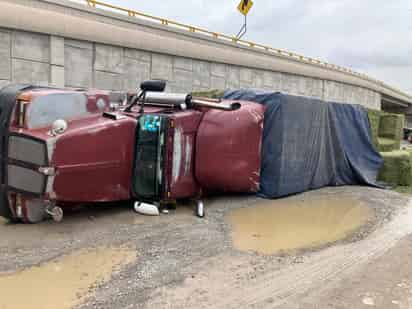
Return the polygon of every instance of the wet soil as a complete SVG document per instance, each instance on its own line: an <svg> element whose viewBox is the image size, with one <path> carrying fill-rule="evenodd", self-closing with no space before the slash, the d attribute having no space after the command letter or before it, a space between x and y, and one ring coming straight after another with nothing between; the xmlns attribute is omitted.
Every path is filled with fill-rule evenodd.
<svg viewBox="0 0 412 309"><path fill-rule="evenodd" d="M71 254L38 266L33 266L21 271L8 274L0 274L0 289L1 293L0 302L0 308L5 309L20 309L41 308L45 309L66 308L71 308L80 303L87 296L90 289L97 283L103 283L107 281L111 278L113 272L119 271L123 265L133 262L136 258L136 253L126 248L100 248L92 250L80 250Z"/></svg>
<svg viewBox="0 0 412 309"><path fill-rule="evenodd" d="M42 273L34 278L33 285L48 287L46 283L40 279L45 271L55 263L70 261L72 257L81 256L86 252L112 251L113 248L126 248L127 256L116 257L103 268L98 256L86 260L94 260L97 271L89 275L92 279L82 284L80 278L62 298L44 298L44 304L60 308L75 295L77 299L69 305L79 308L283 308L291 304L305 308L304 303L323 304L320 292L358 273L367 265L396 246L398 242L412 232L412 212L409 207L409 198L393 192L363 187L341 187L324 189L290 197L276 202L286 209L291 204L292 211L284 210L283 218L297 218L298 207L305 208L310 204L314 212L327 213L331 202L318 207L322 200L349 201L328 215L331 219L316 220L307 210L308 221L313 220L314 225L321 226L326 220L333 237L327 240L327 245L316 246L319 237L324 244L324 231L307 232L308 224L301 221L297 222L301 237L287 236L291 239L310 238L310 241L289 247L311 246L310 250L288 251L269 250L261 254L255 247L248 251L236 244L235 225L227 222L232 214L257 207L266 207L265 203L273 203L251 196L239 196L212 198L206 201L206 217L201 219L194 216L194 205L178 205L177 210L158 217L146 217L133 213L131 203L88 208L74 213L66 213L63 223L46 222L36 225L12 225L0 222L0 272L11 276L6 284L14 284L12 277L32 273L34 268ZM340 225L334 214L335 211L347 219L343 219L343 231L333 232L332 225ZM139 258L129 260L129 253ZM284 224L280 233L290 225ZM352 218L356 218L357 223L352 225ZM258 233L250 230L247 235ZM79 272L73 272L74 278ZM84 294L87 285L88 294Z"/></svg>
<svg viewBox="0 0 412 309"><path fill-rule="evenodd" d="M365 309L369 308L384 309L408 309L412 308L412 236L408 235L377 259L371 260L359 271L352 273L343 280L338 280L327 289L323 290L318 293L310 293L302 297L299 305L288 304L283 307L288 309L303 308L309 309L326 308L344 309L348 308L355 309Z"/></svg>
<svg viewBox="0 0 412 309"><path fill-rule="evenodd" d="M323 246L346 238L352 235L368 222L372 217L373 210L360 201L352 198L338 198L331 196L322 198L314 197L315 198L297 200L291 199L284 199L272 201L261 201L254 206L234 210L228 216L228 220L231 224L233 230L232 234L235 247L246 251L250 250L265 254L272 254L284 251L298 250Z"/></svg>

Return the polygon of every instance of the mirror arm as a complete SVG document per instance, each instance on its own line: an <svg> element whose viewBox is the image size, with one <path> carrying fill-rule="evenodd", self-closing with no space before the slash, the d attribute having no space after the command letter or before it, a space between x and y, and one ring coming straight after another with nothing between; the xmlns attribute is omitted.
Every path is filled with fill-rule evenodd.
<svg viewBox="0 0 412 309"><path fill-rule="evenodd" d="M130 104L126 107L124 111L127 112L131 112L132 108L137 104L142 97L144 98L146 94L146 91L141 91L138 96L135 96Z"/></svg>
<svg viewBox="0 0 412 309"><path fill-rule="evenodd" d="M146 98L146 91L143 91L142 95L141 96L141 102L139 112L139 114L143 114L144 112L144 106ZM138 102L140 99L137 100L137 101Z"/></svg>

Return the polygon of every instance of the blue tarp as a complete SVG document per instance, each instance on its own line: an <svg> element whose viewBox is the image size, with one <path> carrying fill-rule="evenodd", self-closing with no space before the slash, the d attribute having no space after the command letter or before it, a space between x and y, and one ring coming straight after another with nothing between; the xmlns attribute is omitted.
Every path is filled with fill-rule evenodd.
<svg viewBox="0 0 412 309"><path fill-rule="evenodd" d="M332 186L362 184L376 186L376 178L383 161L380 155L373 147L370 126L367 111L359 105L342 104L315 99L257 90L237 90L225 92L224 99L245 100L257 102L266 106L262 147L262 154L260 188L259 195L266 198L273 198L280 197L326 186Z"/></svg>

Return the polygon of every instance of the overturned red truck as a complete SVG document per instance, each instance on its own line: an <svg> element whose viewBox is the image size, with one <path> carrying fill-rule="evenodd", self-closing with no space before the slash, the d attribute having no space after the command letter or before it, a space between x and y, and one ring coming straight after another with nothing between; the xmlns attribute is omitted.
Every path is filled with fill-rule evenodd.
<svg viewBox="0 0 412 309"><path fill-rule="evenodd" d="M202 197L210 192L256 193L263 198L277 198L322 187L359 184L377 186L376 178L382 163L382 158L373 146L367 111L362 106L323 101L319 99L251 89L227 90L222 100L196 98L189 94L164 93L165 81L149 81L142 83L140 93L126 96L98 90L57 89L14 85L0 90L0 170L1 192L0 215L13 221L38 222L50 216L58 222L62 219L63 211L78 204L132 200L136 211L156 215L163 206L179 199L195 199L197 216L204 216Z"/></svg>
<svg viewBox="0 0 412 309"><path fill-rule="evenodd" d="M264 106L253 102L216 100L195 98L188 94L163 94L165 83L161 81L148 81L141 84L141 91L134 95L115 96L110 92L93 90L59 89L18 85L14 85L3 88L0 93L0 113L1 196L0 215L14 221L35 223L50 217L57 221L61 221L64 210L80 203L91 203L134 200L136 209L148 204L157 208L179 199L197 199L197 215L203 216L202 196L206 192L257 192L259 185Z"/></svg>

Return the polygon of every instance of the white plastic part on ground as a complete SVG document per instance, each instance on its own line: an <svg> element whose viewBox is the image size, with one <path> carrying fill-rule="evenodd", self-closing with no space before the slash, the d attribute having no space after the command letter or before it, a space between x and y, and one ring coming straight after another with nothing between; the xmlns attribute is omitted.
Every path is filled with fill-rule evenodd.
<svg viewBox="0 0 412 309"><path fill-rule="evenodd" d="M157 206L152 204L144 203L137 201L136 201L134 205L134 208L136 212L143 215L154 216L159 216L160 213L158 208Z"/></svg>

